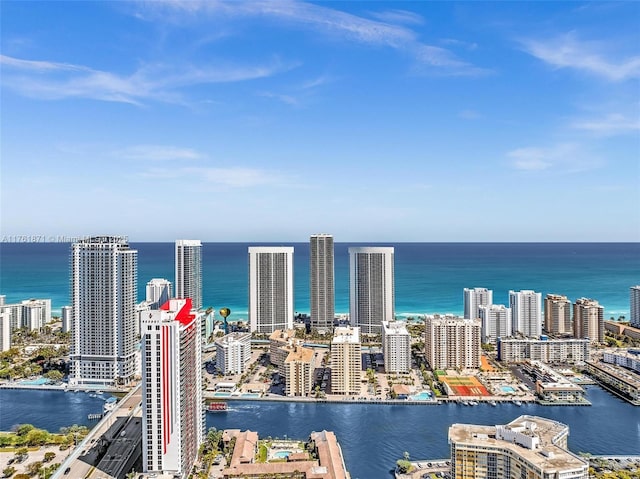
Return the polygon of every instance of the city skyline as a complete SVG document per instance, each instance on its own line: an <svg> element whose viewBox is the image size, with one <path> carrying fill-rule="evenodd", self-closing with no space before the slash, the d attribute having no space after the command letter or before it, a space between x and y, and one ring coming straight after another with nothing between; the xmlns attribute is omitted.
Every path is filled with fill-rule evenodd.
<svg viewBox="0 0 640 479"><path fill-rule="evenodd" d="M640 52L639 3L489 2L193 2L2 2L1 44L2 144L2 235L86 235L115 231L129 234L131 241L166 241L190 236L206 241L306 241L309 231L329 231L341 241L640 241L638 162ZM468 207L478 201L507 227L498 228ZM162 224L141 213L152 206L173 220ZM536 208L540 220L521 213Z"/></svg>

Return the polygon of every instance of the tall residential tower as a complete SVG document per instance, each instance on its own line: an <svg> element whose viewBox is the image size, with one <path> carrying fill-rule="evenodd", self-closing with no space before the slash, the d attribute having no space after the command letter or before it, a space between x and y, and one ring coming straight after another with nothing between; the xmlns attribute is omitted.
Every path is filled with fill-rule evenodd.
<svg viewBox="0 0 640 479"><path fill-rule="evenodd" d="M522 334L526 337L531 337L536 338L540 336L542 331L542 307L541 294L530 290L523 290L518 292L513 291L509 291L510 306L512 314L513 332Z"/></svg>
<svg viewBox="0 0 640 479"><path fill-rule="evenodd" d="M486 288L464 288L464 319L479 319L479 306L488 306L493 304L493 291Z"/></svg>
<svg viewBox="0 0 640 479"><path fill-rule="evenodd" d="M315 234L310 237L310 295L311 327L318 329L330 329L333 327L334 315L334 297L335 293L334 282L334 243L333 236L326 234Z"/></svg>
<svg viewBox="0 0 640 479"><path fill-rule="evenodd" d="M394 297L394 247L353 247L349 249L350 261L350 321L352 325L360 328L360 332L364 334L381 334L383 321L391 321L395 320Z"/></svg>
<svg viewBox="0 0 640 479"><path fill-rule="evenodd" d="M194 309L202 309L202 267L201 244L200 240L177 240L175 243L175 294L176 298L191 298Z"/></svg>
<svg viewBox="0 0 640 479"><path fill-rule="evenodd" d="M129 383L134 378L136 362L136 318L135 314L137 290L137 251L130 248L125 237L115 236L97 236L82 240L72 245L71 272L72 320L70 361L71 367L69 382L73 385L91 384L107 386Z"/></svg>
<svg viewBox="0 0 640 479"><path fill-rule="evenodd" d="M630 325L633 327L640 328L640 285L637 285L630 288Z"/></svg>
<svg viewBox="0 0 640 479"><path fill-rule="evenodd" d="M547 294L544 301L544 320L545 332L553 334L572 334L571 313L571 302L566 296L555 294Z"/></svg>
<svg viewBox="0 0 640 479"><path fill-rule="evenodd" d="M277 330L293 329L294 304L293 289L293 247L249 247L249 319L251 332L265 333L269 334Z"/></svg>
<svg viewBox="0 0 640 479"><path fill-rule="evenodd" d="M589 338L592 343L604 343L604 309L595 299L581 298L576 300L573 306L573 315L574 337L580 339Z"/></svg>

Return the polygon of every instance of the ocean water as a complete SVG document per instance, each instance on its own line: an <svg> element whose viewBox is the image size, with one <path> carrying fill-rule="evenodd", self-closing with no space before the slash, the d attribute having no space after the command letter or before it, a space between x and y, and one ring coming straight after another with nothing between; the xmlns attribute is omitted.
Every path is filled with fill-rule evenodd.
<svg viewBox="0 0 640 479"><path fill-rule="evenodd" d="M463 314L463 288L468 287L486 287L493 290L495 304L508 304L508 290L532 289L539 292L565 294L572 300L582 297L595 298L605 307L605 318L629 316L629 287L640 283L640 243L335 243L335 296L337 313L347 313L349 306L349 246L395 246L395 308L398 316L412 316L430 313L446 313ZM8 303L30 298L51 298L54 314L69 303L69 273L70 243L1 243L0 248L0 293L5 295ZM216 308L227 307L231 309L231 320L246 319L248 306L248 247L274 243L203 243L203 305ZM138 251L138 281L139 299L144 300L146 282L155 277L174 279L174 243L131 243ZM309 243L278 243L294 247L294 265L295 309L301 313L309 312Z"/></svg>

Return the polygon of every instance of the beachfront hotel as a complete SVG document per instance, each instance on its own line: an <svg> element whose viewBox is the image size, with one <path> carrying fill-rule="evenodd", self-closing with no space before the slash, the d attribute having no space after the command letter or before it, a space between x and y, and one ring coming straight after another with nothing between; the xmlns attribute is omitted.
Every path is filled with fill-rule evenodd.
<svg viewBox="0 0 640 479"><path fill-rule="evenodd" d="M201 374L200 369L202 362L200 327L202 313L194 310L190 299L171 299L158 309L141 312L142 346L142 465L144 473L165 473L184 479L190 474L204 436L204 417Z"/></svg>
<svg viewBox="0 0 640 479"><path fill-rule="evenodd" d="M113 386L119 384L126 384L133 380L136 370L136 337L137 251L130 248L126 238L117 236L97 236L78 241L72 245L71 268L72 329L71 333L69 385Z"/></svg>
<svg viewBox="0 0 640 479"><path fill-rule="evenodd" d="M432 370L452 368L473 369L480 367L481 345L481 321L476 319L465 319L460 317L449 315L442 316L438 315L427 315L425 319L425 356Z"/></svg>
<svg viewBox="0 0 640 479"><path fill-rule="evenodd" d="M480 305L478 309L482 327L481 331L482 343L489 343L495 345L498 338L503 338L511 336L512 328L512 322L511 309L503 305L497 305L492 304L488 305Z"/></svg>
<svg viewBox="0 0 640 479"><path fill-rule="evenodd" d="M588 338L594 343L600 343L604 342L604 309L595 299L581 298L576 300L573 306L573 321L574 337L579 339Z"/></svg>
<svg viewBox="0 0 640 479"><path fill-rule="evenodd" d="M202 267L201 244L201 240L186 240L184 239L175 241L175 285L176 289L175 294L175 298L190 298L194 309L202 309Z"/></svg>
<svg viewBox="0 0 640 479"><path fill-rule="evenodd" d="M249 261L249 320L251 332L271 334L278 329L282 330L293 329L294 308L293 279L293 247L263 247L248 247Z"/></svg>
<svg viewBox="0 0 640 479"><path fill-rule="evenodd" d="M542 332L542 305L541 294L530 290L522 290L518 292L509 291L509 304L511 309L513 330L514 335L519 333L526 337L538 338Z"/></svg>
<svg viewBox="0 0 640 479"><path fill-rule="evenodd" d="M385 373L409 373L411 369L411 338L404 321L384 321L382 324L382 341Z"/></svg>
<svg viewBox="0 0 640 479"><path fill-rule="evenodd" d="M588 479L589 462L570 452L567 447L568 426L555 421L535 416L523 415L508 424L491 426L464 424L454 424L449 428L448 437L451 450L451 479L499 478L504 479L551 479Z"/></svg>
<svg viewBox="0 0 640 479"><path fill-rule="evenodd" d="M640 285L630 287L630 325L636 328L640 328Z"/></svg>
<svg viewBox="0 0 640 479"><path fill-rule="evenodd" d="M493 304L493 291L486 288L464 288L463 294L464 310L464 319L475 319L479 318L479 306L488 306Z"/></svg>
<svg viewBox="0 0 640 479"><path fill-rule="evenodd" d="M566 296L555 294L547 294L544 301L544 325L546 333L555 334L572 334L571 311L572 307L571 302Z"/></svg>
<svg viewBox="0 0 640 479"><path fill-rule="evenodd" d="M326 234L313 234L310 238L310 323L312 328L326 331L332 329L335 316L334 256L334 240L332 235Z"/></svg>
<svg viewBox="0 0 640 479"><path fill-rule="evenodd" d="M349 251L350 261L350 321L352 326L359 327L362 334L381 334L383 321L391 321L395 319L394 294L394 247L350 247Z"/></svg>
<svg viewBox="0 0 640 479"><path fill-rule="evenodd" d="M361 353L360 328L356 327L338 327L334 329L334 333L331 344L330 358L331 370L331 393L345 395L359 395L361 391L362 357Z"/></svg>
<svg viewBox="0 0 640 479"><path fill-rule="evenodd" d="M225 375L230 374L241 374L245 372L247 363L251 358L251 333L232 332L215 341L216 357L216 367L218 371Z"/></svg>

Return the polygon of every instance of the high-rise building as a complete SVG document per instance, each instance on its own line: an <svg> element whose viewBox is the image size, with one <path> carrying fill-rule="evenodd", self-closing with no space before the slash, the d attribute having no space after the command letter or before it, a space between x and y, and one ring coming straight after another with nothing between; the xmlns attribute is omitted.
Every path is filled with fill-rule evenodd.
<svg viewBox="0 0 640 479"><path fill-rule="evenodd" d="M633 327L640 328L640 285L630 287L630 325Z"/></svg>
<svg viewBox="0 0 640 479"><path fill-rule="evenodd" d="M251 332L271 334L276 330L293 329L294 305L293 282L293 247L270 247L249 247L249 319Z"/></svg>
<svg viewBox="0 0 640 479"><path fill-rule="evenodd" d="M482 326L482 343L490 343L495 345L498 338L503 338L510 337L512 333L512 322L511 309L504 306L505 305L479 305L479 316Z"/></svg>
<svg viewBox="0 0 640 479"><path fill-rule="evenodd" d="M201 244L200 240L177 240L175 243L175 296L178 298L191 298L194 309L202 309L202 267Z"/></svg>
<svg viewBox="0 0 640 479"><path fill-rule="evenodd" d="M71 332L72 324L72 306L63 306L61 309L61 320L62 324L61 331L65 333Z"/></svg>
<svg viewBox="0 0 640 479"><path fill-rule="evenodd" d="M542 305L541 294L530 290L523 290L518 292L513 291L509 291L509 296L512 318L513 334L519 333L527 337L539 337L542 332Z"/></svg>
<svg viewBox="0 0 640 479"><path fill-rule="evenodd" d="M488 306L493 304L493 291L486 288L464 288L464 319L479 319L479 306Z"/></svg>
<svg viewBox="0 0 640 479"><path fill-rule="evenodd" d="M0 352L5 352L11 348L11 338L10 317L10 313L7 311L0 311Z"/></svg>
<svg viewBox="0 0 640 479"><path fill-rule="evenodd" d="M336 327L332 338L330 355L331 361L331 394L354 395L359 395L360 393L362 366L362 358L360 336L360 329L356 327Z"/></svg>
<svg viewBox="0 0 640 479"><path fill-rule="evenodd" d="M349 250L350 260L350 324L359 328L362 334L381 334L383 321L391 321L395 320L394 291L394 247L350 247Z"/></svg>
<svg viewBox="0 0 640 479"><path fill-rule="evenodd" d="M172 285L169 280L162 278L153 278L146 284L146 302L148 302L151 309L157 309L172 298Z"/></svg>
<svg viewBox="0 0 640 479"><path fill-rule="evenodd" d="M73 385L87 384L104 385L126 384L134 378L136 367L136 337L137 251L130 248L125 237L114 236L97 236L84 239L72 245L72 267L71 290L73 314L70 358L71 368L69 382Z"/></svg>
<svg viewBox="0 0 640 479"><path fill-rule="evenodd" d="M247 363L251 358L251 333L232 332L215 341L216 353L216 367L223 375L232 374L241 374L245 372Z"/></svg>
<svg viewBox="0 0 640 479"><path fill-rule="evenodd" d="M451 477L457 479L495 478L506 479L548 479L552 478L575 479L589 479L589 461L569 452L567 445L569 430L568 426L555 421L535 416L523 415L506 425L489 426L465 424L454 424L450 426L448 436L451 452Z"/></svg>
<svg viewBox="0 0 640 479"><path fill-rule="evenodd" d="M480 368L481 344L481 321L476 319L466 319L449 315L442 316L438 315L427 315L425 321L425 348L426 358L432 369L462 368L471 369Z"/></svg>
<svg viewBox="0 0 640 479"><path fill-rule="evenodd" d="M43 328L51 319L51 299L29 299L21 302L22 306L22 327L32 331L37 331Z"/></svg>
<svg viewBox="0 0 640 479"><path fill-rule="evenodd" d="M333 236L326 234L315 234L310 237L310 315L311 327L317 329L330 330L333 326L335 312L334 297L335 293L334 280L334 243Z"/></svg>
<svg viewBox="0 0 640 479"><path fill-rule="evenodd" d="M283 364L285 384L285 394L288 396L306 396L311 392L314 382L315 359L316 357L314 350L297 345L292 346Z"/></svg>
<svg viewBox="0 0 640 479"><path fill-rule="evenodd" d="M566 296L555 294L547 294L544 301L544 324L546 332L552 334L572 334L571 313L572 306L571 302Z"/></svg>
<svg viewBox="0 0 640 479"><path fill-rule="evenodd" d="M385 370L386 373L409 373L411 369L411 337L406 327L406 323L399 321L383 321L382 326L382 341Z"/></svg>
<svg viewBox="0 0 640 479"><path fill-rule="evenodd" d="M142 431L143 472L148 473L165 473L185 479L191 473L204 433L204 417L201 374L200 369L202 365L199 311L192 309L191 299L171 299L156 310L141 312L142 344Z"/></svg>
<svg viewBox="0 0 640 479"><path fill-rule="evenodd" d="M581 298L576 300L573 306L573 315L574 337L579 339L588 338L594 343L604 343L604 309L595 299Z"/></svg>

